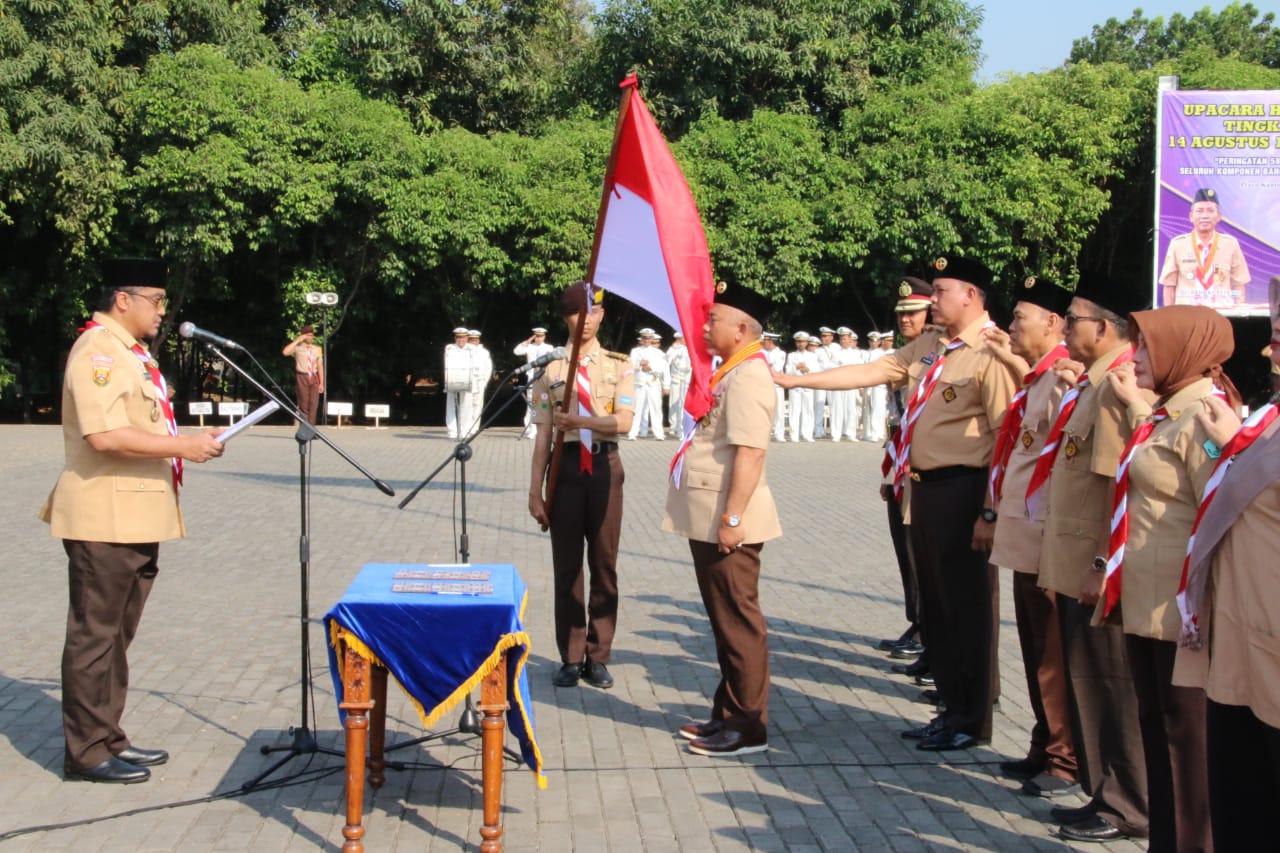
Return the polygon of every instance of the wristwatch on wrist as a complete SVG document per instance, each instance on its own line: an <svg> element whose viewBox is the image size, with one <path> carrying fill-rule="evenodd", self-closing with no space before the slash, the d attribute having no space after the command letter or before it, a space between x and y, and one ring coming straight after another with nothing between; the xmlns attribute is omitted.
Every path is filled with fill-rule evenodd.
<svg viewBox="0 0 1280 853"><path fill-rule="evenodd" d="M740 526L741 522L741 517L738 515L732 515L726 514L722 516L722 520L725 526L732 528L736 528Z"/></svg>
<svg viewBox="0 0 1280 853"><path fill-rule="evenodd" d="M1092 571L1096 573L1104 573L1107 567L1107 558L1100 556L1095 556L1092 562L1091 567Z"/></svg>
<svg viewBox="0 0 1280 853"><path fill-rule="evenodd" d="M982 520L988 523L995 523L998 518L997 512L991 508L984 508L981 512L981 516Z"/></svg>

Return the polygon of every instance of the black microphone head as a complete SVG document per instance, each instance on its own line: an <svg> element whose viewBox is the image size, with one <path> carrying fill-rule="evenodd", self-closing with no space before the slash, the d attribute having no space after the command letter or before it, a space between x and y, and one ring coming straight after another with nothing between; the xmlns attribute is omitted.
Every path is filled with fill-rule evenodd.
<svg viewBox="0 0 1280 853"><path fill-rule="evenodd" d="M179 325L179 334L181 337L189 339L193 337L196 328L194 323L187 321Z"/></svg>

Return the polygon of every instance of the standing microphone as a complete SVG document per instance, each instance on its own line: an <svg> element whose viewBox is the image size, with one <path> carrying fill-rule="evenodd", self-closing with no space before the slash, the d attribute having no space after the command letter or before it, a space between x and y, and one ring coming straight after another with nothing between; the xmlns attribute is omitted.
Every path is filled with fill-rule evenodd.
<svg viewBox="0 0 1280 853"><path fill-rule="evenodd" d="M210 331L200 328L188 321L181 324L178 331L181 337L201 341L228 349L243 350L242 346L235 342Z"/></svg>
<svg viewBox="0 0 1280 853"><path fill-rule="evenodd" d="M515 372L530 372L544 367L548 364L556 360L567 359L569 355L564 347L558 347L541 356L521 367L517 368Z"/></svg>

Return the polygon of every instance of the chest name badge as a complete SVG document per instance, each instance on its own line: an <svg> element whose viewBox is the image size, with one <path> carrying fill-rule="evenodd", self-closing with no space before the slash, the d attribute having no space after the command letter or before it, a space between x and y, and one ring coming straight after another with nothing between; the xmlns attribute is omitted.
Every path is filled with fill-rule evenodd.
<svg viewBox="0 0 1280 853"><path fill-rule="evenodd" d="M949 403L955 400L957 396L957 394L954 388L949 386L942 392L942 397L945 402Z"/></svg>
<svg viewBox="0 0 1280 853"><path fill-rule="evenodd" d="M922 363L927 366L931 366L936 360L936 355L933 353L929 353L922 358Z"/></svg>

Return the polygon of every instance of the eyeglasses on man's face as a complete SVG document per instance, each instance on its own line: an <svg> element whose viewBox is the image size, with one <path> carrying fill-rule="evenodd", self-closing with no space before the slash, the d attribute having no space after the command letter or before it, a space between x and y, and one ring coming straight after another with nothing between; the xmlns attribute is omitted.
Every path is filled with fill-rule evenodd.
<svg viewBox="0 0 1280 853"><path fill-rule="evenodd" d="M1068 312L1065 316L1067 326L1073 326L1080 321L1105 322L1107 318L1101 317L1078 315Z"/></svg>
<svg viewBox="0 0 1280 853"><path fill-rule="evenodd" d="M140 298L150 302L156 310L165 310L168 305L168 299L165 294L161 293L151 294L143 294L135 290L129 289L124 289L124 292L134 297Z"/></svg>

